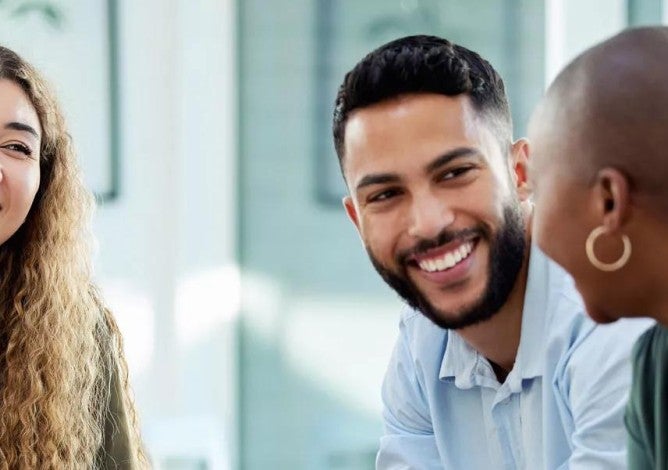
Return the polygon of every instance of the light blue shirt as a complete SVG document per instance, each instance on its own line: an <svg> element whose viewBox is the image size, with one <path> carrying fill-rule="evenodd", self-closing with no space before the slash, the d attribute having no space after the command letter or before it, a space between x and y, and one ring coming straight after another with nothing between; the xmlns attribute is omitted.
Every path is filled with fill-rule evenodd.
<svg viewBox="0 0 668 470"><path fill-rule="evenodd" d="M383 385L385 435L381 439L377 469L461 469L466 470L557 469L610 470L626 468L623 416L631 380L630 355L635 339L652 324L645 320L622 320L609 325L597 325L586 316L582 301L569 276L534 247L531 252L520 342L515 364L504 383L499 383L488 361L469 345L454 331L440 329L417 311L407 310L401 315L400 334Z"/></svg>

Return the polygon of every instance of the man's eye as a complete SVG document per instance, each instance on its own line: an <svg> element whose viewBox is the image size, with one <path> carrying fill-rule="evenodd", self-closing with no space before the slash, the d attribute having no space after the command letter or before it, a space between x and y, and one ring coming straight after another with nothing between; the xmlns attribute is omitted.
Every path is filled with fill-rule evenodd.
<svg viewBox="0 0 668 470"><path fill-rule="evenodd" d="M455 178L464 174L468 172L474 168L472 167L461 167L455 169L449 170L445 172L440 175L439 180L449 180Z"/></svg>
<svg viewBox="0 0 668 470"><path fill-rule="evenodd" d="M375 193L369 196L368 201L370 203L381 202L386 201L400 194L400 191L397 189L388 189Z"/></svg>

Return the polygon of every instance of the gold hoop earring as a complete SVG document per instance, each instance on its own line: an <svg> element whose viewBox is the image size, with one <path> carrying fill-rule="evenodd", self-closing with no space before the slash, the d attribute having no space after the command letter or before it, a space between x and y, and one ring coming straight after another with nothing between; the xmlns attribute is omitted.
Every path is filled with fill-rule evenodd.
<svg viewBox="0 0 668 470"><path fill-rule="evenodd" d="M589 260L592 265L602 271L609 272L616 271L624 267L630 258L632 250L630 240L628 236L623 234L621 235L623 244L623 253L617 261L610 263L601 262L596 256L594 249L595 243L598 237L607 231L604 226L600 226L591 231L586 241L586 253Z"/></svg>

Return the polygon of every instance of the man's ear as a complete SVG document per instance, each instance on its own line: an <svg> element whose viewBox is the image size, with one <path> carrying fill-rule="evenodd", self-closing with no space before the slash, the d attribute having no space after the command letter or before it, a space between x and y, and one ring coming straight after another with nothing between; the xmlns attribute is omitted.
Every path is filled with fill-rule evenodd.
<svg viewBox="0 0 668 470"><path fill-rule="evenodd" d="M350 196L345 196L342 200L343 205L349 218L353 223L359 232L359 221L358 214L353 201Z"/></svg>
<svg viewBox="0 0 668 470"><path fill-rule="evenodd" d="M631 215L630 196L630 187L628 179L626 175L617 169L609 167L599 171L596 177L594 196L595 195L596 212L600 215L600 220L610 233L614 233L621 230Z"/></svg>
<svg viewBox="0 0 668 470"><path fill-rule="evenodd" d="M529 143L527 139L522 138L514 142L511 147L511 158L510 162L511 166L511 173L519 199L522 202L529 200L532 190L528 178L528 166L530 150Z"/></svg>

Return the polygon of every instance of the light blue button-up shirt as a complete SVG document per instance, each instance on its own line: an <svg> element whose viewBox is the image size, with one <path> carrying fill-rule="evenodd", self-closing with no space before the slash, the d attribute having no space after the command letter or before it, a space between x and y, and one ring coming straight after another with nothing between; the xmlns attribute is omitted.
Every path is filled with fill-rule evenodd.
<svg viewBox="0 0 668 470"><path fill-rule="evenodd" d="M623 415L631 380L630 355L633 343L652 323L645 320L622 320L609 325L597 325L587 317L581 300L568 275L533 246L531 252L520 342L515 364L504 383L499 383L488 361L469 345L454 331L442 330L416 311L408 310L401 315L400 334L383 385L385 431L377 458L377 469L461 469L466 470L557 469L610 470L626 468Z"/></svg>

